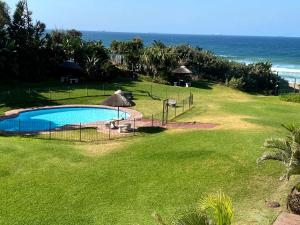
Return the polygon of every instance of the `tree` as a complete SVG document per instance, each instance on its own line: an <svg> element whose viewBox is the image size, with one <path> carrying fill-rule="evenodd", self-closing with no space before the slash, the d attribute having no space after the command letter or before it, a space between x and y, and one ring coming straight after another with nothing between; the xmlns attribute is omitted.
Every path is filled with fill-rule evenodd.
<svg viewBox="0 0 300 225"><path fill-rule="evenodd" d="M34 24L32 23L31 12L27 10L27 6L24 1L19 1L16 6L16 9L13 15L13 17L8 29L9 38L13 41L15 48L15 57L17 57L17 63L19 64L14 66L19 69L16 73L16 79L21 80L39 80L46 75L46 71L44 69L47 62L46 58L43 58L43 47L45 39L43 37L44 32L45 28L45 24L38 21Z"/></svg>
<svg viewBox="0 0 300 225"><path fill-rule="evenodd" d="M10 24L9 8L7 4L4 2L0 0L0 30L2 30L7 26Z"/></svg>
<svg viewBox="0 0 300 225"><path fill-rule="evenodd" d="M266 160L273 160L281 162L285 167L285 171L280 180L289 179L291 175L296 175L300 174L300 127L293 125L282 125L289 133L285 138L275 138L267 139L264 144L264 148L272 150L264 153L257 161L259 163Z"/></svg>
<svg viewBox="0 0 300 225"><path fill-rule="evenodd" d="M139 67L141 56L144 46L143 41L139 38L134 38L133 40L129 41L113 41L110 46L110 49L114 55L115 54L122 55L126 66L128 67L126 68L135 71L139 69Z"/></svg>
<svg viewBox="0 0 300 225"><path fill-rule="evenodd" d="M159 42L155 42L149 47L145 48L145 49L142 56L142 62L144 69L144 70L148 75L152 75L154 80L158 77L165 79L167 79L171 75L171 71L178 65L176 58L174 54L173 48L167 47L161 43Z"/></svg>
<svg viewBox="0 0 300 225"><path fill-rule="evenodd" d="M0 62L1 80L5 79L9 72L9 66L8 66L11 62L11 60L10 60L13 47L11 41L8 36L7 31L7 27L9 26L10 22L9 10L8 5L4 2L0 0Z"/></svg>
<svg viewBox="0 0 300 225"><path fill-rule="evenodd" d="M97 66L99 66L98 62L99 64L99 58L98 58L94 56L91 57L87 56L86 65L85 64L87 74L90 79L95 77L98 71L99 67Z"/></svg>
<svg viewBox="0 0 300 225"><path fill-rule="evenodd" d="M32 12L27 10L26 6L24 1L19 1L16 6L16 9L13 15L13 18L11 23L8 29L11 40L12 39L15 41L17 46L20 47L24 46L29 47L40 44L41 38L45 30L45 24L39 21L34 24L32 22Z"/></svg>

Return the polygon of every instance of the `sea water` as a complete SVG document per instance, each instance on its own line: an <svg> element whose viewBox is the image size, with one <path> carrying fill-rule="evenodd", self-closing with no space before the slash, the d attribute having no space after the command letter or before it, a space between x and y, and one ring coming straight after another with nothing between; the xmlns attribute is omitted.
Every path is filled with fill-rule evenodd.
<svg viewBox="0 0 300 225"><path fill-rule="evenodd" d="M187 44L209 50L220 56L233 60L246 63L265 62L271 62L273 65L273 70L286 80L293 82L296 77L299 84L300 82L300 38L282 37L259 37L237 36L207 35L190 35L168 34L123 33L113 32L97 32L83 31L83 38L87 40L102 40L105 46L109 46L112 40L129 40L135 37L139 37L144 40L145 45L150 45L155 40L161 41L167 45L172 45Z"/></svg>

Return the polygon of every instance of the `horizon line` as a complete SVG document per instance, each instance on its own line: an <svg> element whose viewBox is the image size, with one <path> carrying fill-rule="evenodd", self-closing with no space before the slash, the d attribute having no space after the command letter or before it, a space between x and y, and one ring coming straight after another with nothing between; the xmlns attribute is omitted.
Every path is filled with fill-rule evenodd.
<svg viewBox="0 0 300 225"><path fill-rule="evenodd" d="M174 33L154 32L146 32L126 31L116 31L96 30L88 30L72 28L51 28L45 30L70 30L74 29L79 31L82 32L89 32L108 33L114 33L133 34L147 34L166 35L178 35L197 36L219 36L238 37L253 37L272 38L270 37L277 38L300 38L300 36L294 36L274 35L253 35L233 34L217 34L219 33L211 34L203 34L179 33Z"/></svg>

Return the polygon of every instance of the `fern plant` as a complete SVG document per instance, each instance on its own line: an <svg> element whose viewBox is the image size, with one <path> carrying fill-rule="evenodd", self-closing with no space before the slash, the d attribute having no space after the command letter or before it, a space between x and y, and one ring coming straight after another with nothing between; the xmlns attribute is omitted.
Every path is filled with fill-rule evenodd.
<svg viewBox="0 0 300 225"><path fill-rule="evenodd" d="M300 127L298 127L293 124L289 125L281 125L290 133L284 138L275 138L267 139L264 144L264 148L270 150L270 151L264 153L261 157L257 159L258 164L259 163L266 160L274 160L279 161L286 167L285 171L280 179L282 180L286 179L289 180L290 176L293 175L300 174Z"/></svg>

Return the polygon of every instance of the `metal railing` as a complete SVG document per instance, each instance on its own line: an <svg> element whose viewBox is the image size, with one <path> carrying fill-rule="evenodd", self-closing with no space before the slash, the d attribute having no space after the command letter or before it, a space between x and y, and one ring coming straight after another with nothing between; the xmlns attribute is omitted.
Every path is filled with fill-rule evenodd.
<svg viewBox="0 0 300 225"><path fill-rule="evenodd" d="M71 141L86 142L94 142L111 140L123 137L131 136L136 134L138 126L141 126L141 121L134 118L126 120L118 120L106 122L100 122L84 124L62 124L52 123L48 121L22 120L16 120L12 119L0 121L0 135L5 136L18 136L42 139L55 140Z"/></svg>

